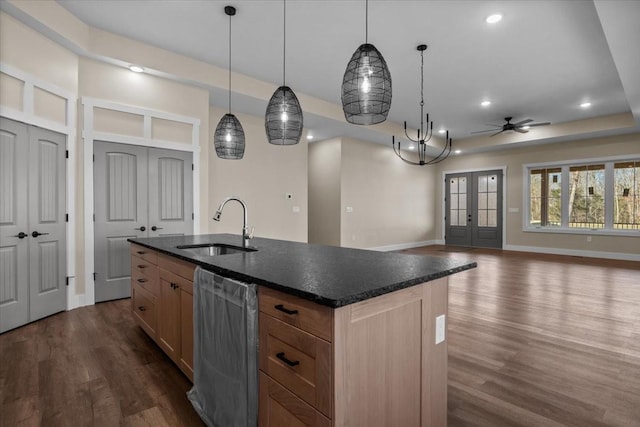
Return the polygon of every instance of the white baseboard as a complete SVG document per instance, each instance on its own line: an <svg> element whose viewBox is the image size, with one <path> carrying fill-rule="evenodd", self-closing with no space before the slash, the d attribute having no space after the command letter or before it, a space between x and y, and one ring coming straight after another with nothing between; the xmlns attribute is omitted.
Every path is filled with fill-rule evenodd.
<svg viewBox="0 0 640 427"><path fill-rule="evenodd" d="M369 250L380 251L385 252L390 251L394 251L413 248L433 245L438 244L436 240L431 240L427 241L423 241L397 244L384 246L366 248Z"/></svg>
<svg viewBox="0 0 640 427"><path fill-rule="evenodd" d="M80 295L68 293L67 298L67 311L86 306L94 305L94 301L87 301L87 294L80 294Z"/></svg>
<svg viewBox="0 0 640 427"><path fill-rule="evenodd" d="M573 256L610 259L632 261L640 261L640 254L610 252L592 251L557 248L511 245L505 245L504 250L524 252L530 252L548 254Z"/></svg>

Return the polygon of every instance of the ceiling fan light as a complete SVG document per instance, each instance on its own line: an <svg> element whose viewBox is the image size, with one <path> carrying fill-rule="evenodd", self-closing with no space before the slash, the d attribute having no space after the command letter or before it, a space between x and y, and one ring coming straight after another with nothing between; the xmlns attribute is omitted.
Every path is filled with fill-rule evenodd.
<svg viewBox="0 0 640 427"><path fill-rule="evenodd" d="M385 121L390 109L392 97L392 85L391 76L387 65L382 55L372 44L364 43L357 48L348 64L344 74L341 90L341 96L343 111L347 122L360 125L368 125L377 124Z"/></svg>
<svg viewBox="0 0 640 427"><path fill-rule="evenodd" d="M294 145L299 143L302 134L303 126L303 113L299 102L294 92L287 86L280 86L273 94L267 106L265 117L265 129L269 143L276 145Z"/></svg>

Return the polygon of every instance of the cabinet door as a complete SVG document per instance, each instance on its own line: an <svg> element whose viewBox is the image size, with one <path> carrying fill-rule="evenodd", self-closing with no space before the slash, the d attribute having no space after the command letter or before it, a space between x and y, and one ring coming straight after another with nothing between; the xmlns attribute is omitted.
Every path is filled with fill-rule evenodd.
<svg viewBox="0 0 640 427"><path fill-rule="evenodd" d="M331 421L292 393L271 379L264 373L260 371L259 394L259 427L279 427L283 426L294 427L331 427Z"/></svg>
<svg viewBox="0 0 640 427"><path fill-rule="evenodd" d="M180 294L181 294L181 350L180 367L190 380L193 381L193 354L194 336L193 313L193 302L192 287L189 293L188 286L182 286Z"/></svg>
<svg viewBox="0 0 640 427"><path fill-rule="evenodd" d="M179 363L181 339L180 312L181 303L180 278L173 274L164 270L160 269L159 275L160 289L160 300L158 328L158 343L161 347L174 362Z"/></svg>

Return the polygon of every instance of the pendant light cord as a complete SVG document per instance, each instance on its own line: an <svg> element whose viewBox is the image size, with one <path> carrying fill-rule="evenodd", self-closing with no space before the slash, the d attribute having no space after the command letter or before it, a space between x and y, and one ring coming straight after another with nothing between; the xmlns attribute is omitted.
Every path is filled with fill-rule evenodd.
<svg viewBox="0 0 640 427"><path fill-rule="evenodd" d="M365 21L365 43L368 43L368 0L366 0L366 4Z"/></svg>
<svg viewBox="0 0 640 427"><path fill-rule="evenodd" d="M232 16L230 14L229 17L229 73L228 77L229 83L229 92L228 96L229 114L231 114L231 20Z"/></svg>
<svg viewBox="0 0 640 427"><path fill-rule="evenodd" d="M424 93L423 89L424 85L424 51L421 51L421 99L420 103L421 115L421 130L424 138Z"/></svg>
<svg viewBox="0 0 640 427"><path fill-rule="evenodd" d="M283 41L283 84L281 85L285 86L286 78L286 0L283 0L283 34L284 32Z"/></svg>

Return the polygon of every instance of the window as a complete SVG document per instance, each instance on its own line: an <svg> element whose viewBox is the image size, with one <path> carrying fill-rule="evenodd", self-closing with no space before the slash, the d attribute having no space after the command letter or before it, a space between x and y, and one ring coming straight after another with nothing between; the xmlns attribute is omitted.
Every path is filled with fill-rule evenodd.
<svg viewBox="0 0 640 427"><path fill-rule="evenodd" d="M596 164L598 165L578 166L572 166L569 168L570 172L569 203L568 202L569 214L569 227L576 228L604 228L605 224L605 202L604 198L605 188L605 164Z"/></svg>
<svg viewBox="0 0 640 427"><path fill-rule="evenodd" d="M615 193L613 211L613 223L614 229L629 229L636 230L640 229L640 161L632 161L628 162L614 163L614 191Z"/></svg>
<svg viewBox="0 0 640 427"><path fill-rule="evenodd" d="M607 161L545 165L525 165L525 203L527 216L524 229L531 231L575 231L594 230L622 232L629 231L640 231L640 159L626 160Z"/></svg>
<svg viewBox="0 0 640 427"><path fill-rule="evenodd" d="M549 169L535 169L530 171L530 225L538 226L559 227L561 224L562 211L561 200L562 189L561 184L561 168L553 168Z"/></svg>

